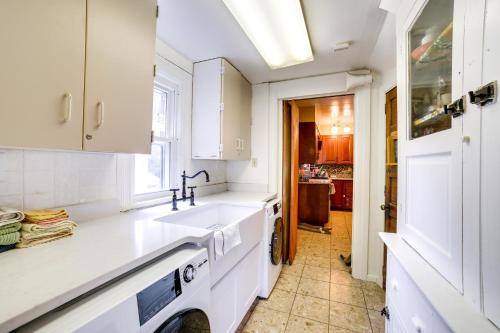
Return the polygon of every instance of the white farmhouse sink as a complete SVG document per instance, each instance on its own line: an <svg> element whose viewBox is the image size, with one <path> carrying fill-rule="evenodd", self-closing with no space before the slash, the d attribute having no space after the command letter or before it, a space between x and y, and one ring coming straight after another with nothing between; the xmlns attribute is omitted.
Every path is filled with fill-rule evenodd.
<svg viewBox="0 0 500 333"><path fill-rule="evenodd" d="M214 242L213 237L206 245L209 253L210 263L211 285L213 286L218 281L255 247L259 246L263 236L264 220L264 210L262 206L219 203L217 204L209 204L155 219L156 221L196 228L208 229L211 230L218 229L217 226L235 223L239 224L240 235L242 243L234 248L222 257L215 257Z"/></svg>
<svg viewBox="0 0 500 333"><path fill-rule="evenodd" d="M213 226L218 225L228 225L246 218L260 210L256 207L226 204L209 204L185 211L163 217L157 219L157 221L174 224L205 229L213 229Z"/></svg>

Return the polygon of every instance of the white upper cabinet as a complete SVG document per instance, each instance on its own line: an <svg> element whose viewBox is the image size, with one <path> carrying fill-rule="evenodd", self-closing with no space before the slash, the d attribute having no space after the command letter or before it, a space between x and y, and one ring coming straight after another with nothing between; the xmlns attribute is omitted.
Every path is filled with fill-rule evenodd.
<svg viewBox="0 0 500 333"><path fill-rule="evenodd" d="M226 59L218 58L194 64L193 87L192 140L192 159L245 160L250 159L251 97L251 85Z"/></svg>
<svg viewBox="0 0 500 333"><path fill-rule="evenodd" d="M87 0L87 44L84 125L84 149L90 151L107 151L131 153L151 153L152 108L154 73L156 17L156 0Z"/></svg>
<svg viewBox="0 0 500 333"><path fill-rule="evenodd" d="M1 0L0 8L0 146L67 149L74 150L82 150L82 135L85 51L85 26L86 0L53 0L45 1L29 0L25 1L13 0Z"/></svg>
<svg viewBox="0 0 500 333"><path fill-rule="evenodd" d="M462 96L461 79L462 67L462 48L463 30L454 28L463 25L463 14L457 5L464 0L418 0L400 30L398 45L400 51L398 57L398 96L399 110L404 110L399 118L399 171L400 179L398 192L399 196L398 229L406 241L413 247L457 289L462 291L462 117L445 112L446 106Z"/></svg>
<svg viewBox="0 0 500 333"><path fill-rule="evenodd" d="M0 2L0 41L2 48L0 59L0 146L137 153L150 153L155 44L156 14L156 0L50 0L46 1L24 0L6 0Z"/></svg>

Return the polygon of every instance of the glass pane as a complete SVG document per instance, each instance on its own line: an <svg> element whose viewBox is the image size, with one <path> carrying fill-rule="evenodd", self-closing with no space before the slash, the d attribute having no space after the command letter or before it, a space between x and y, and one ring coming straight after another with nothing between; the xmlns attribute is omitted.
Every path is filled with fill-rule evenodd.
<svg viewBox="0 0 500 333"><path fill-rule="evenodd" d="M167 93L164 91L156 88L154 89L153 110L153 126L154 135L160 137L167 137Z"/></svg>
<svg viewBox="0 0 500 333"><path fill-rule="evenodd" d="M169 170L169 148L168 144L153 143L151 153L150 155L135 155L135 194L142 194L166 190L169 186L167 170Z"/></svg>
<svg viewBox="0 0 500 333"><path fill-rule="evenodd" d="M451 128L451 116L444 113L443 105L451 103L452 65L453 0L430 0L413 26L409 34L410 61L409 68L409 76L411 124L410 140L416 138Z"/></svg>

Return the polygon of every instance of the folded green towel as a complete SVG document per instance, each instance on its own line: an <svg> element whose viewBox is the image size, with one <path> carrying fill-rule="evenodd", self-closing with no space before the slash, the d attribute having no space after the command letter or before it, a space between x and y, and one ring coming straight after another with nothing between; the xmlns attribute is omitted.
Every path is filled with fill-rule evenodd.
<svg viewBox="0 0 500 333"><path fill-rule="evenodd" d="M17 222L9 224L1 226L0 227L0 235L3 235L16 232L20 230L22 225L21 222Z"/></svg>
<svg viewBox="0 0 500 333"><path fill-rule="evenodd" d="M0 245L8 245L13 244L18 242L20 238L20 232L15 232L7 234L1 235L0 236Z"/></svg>

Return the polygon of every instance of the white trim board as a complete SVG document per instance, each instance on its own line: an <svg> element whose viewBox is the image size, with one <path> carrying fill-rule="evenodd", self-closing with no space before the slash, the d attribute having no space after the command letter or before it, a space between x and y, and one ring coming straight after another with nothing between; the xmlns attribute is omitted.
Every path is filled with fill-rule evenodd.
<svg viewBox="0 0 500 333"><path fill-rule="evenodd" d="M353 214L352 273L355 278L366 280L368 267L369 220L370 172L370 153L371 85L363 86L351 91L346 91L346 73L338 73L328 75L271 83L269 97L269 185L268 192L277 192L279 197L282 198L282 135L283 113L282 104L283 100L312 97L355 94L354 117L354 165Z"/></svg>

